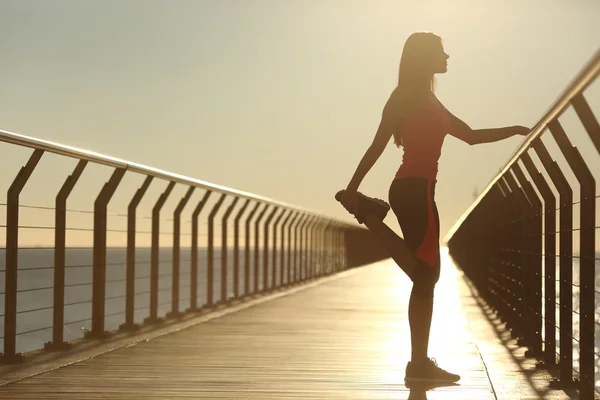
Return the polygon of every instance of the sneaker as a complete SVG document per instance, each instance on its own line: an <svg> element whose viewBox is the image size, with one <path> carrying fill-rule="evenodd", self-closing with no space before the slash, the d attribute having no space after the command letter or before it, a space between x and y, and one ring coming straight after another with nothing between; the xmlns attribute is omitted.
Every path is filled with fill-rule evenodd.
<svg viewBox="0 0 600 400"><path fill-rule="evenodd" d="M365 218L367 214L372 214L376 215L379 220L383 221L390 209L390 206L383 200L369 197L357 191L358 199L357 210L354 215L359 223L363 223ZM335 198L339 201L345 190L341 190L336 193Z"/></svg>
<svg viewBox="0 0 600 400"><path fill-rule="evenodd" d="M446 371L438 367L436 360L434 358L428 359L420 364L416 364L412 362L408 362L406 370L405 382L420 382L424 381L435 382L441 382L452 383L460 380L460 376Z"/></svg>

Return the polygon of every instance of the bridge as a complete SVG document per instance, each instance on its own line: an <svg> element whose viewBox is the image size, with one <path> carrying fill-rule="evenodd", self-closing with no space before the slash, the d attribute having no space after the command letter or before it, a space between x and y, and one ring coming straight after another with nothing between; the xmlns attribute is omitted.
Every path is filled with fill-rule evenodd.
<svg viewBox="0 0 600 400"><path fill-rule="evenodd" d="M600 127L589 98L599 99L600 52L596 53L533 129L531 134L450 231L443 249L442 275L437 289L431 353L463 377L456 386L406 385L403 380L405 363L409 359L407 305L410 284L365 228L303 208L135 163L0 130L3 160L26 153L26 163L9 174L3 227L1 317L0 398L15 399L173 398L514 399L598 398L598 327L596 267L600 266L598 230L600 196L595 183L600 171ZM28 242L22 232L36 231L37 243ZM53 168L43 167L46 158L52 159Z"/></svg>

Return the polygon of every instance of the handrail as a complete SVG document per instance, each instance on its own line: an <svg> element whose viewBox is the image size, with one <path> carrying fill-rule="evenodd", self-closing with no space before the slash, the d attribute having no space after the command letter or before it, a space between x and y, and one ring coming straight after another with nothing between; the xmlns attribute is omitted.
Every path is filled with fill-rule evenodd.
<svg viewBox="0 0 600 400"><path fill-rule="evenodd" d="M2 130L0 130L0 142L4 142L40 150L48 151L52 153L88 161L129 171L143 174L154 177L211 190L215 192L224 193L247 199L258 201L267 204L291 209L336 221L351 226L360 227L356 223L340 220L306 208L282 202L247 192L241 191L178 174L173 173L134 162L121 159L86 150L49 141Z"/></svg>
<svg viewBox="0 0 600 400"><path fill-rule="evenodd" d="M544 366L557 369L556 379L551 382L552 388L575 388L579 390L579 398L589 400L597 398L600 388L597 384L596 374L599 357L597 351L596 297L598 290L596 267L598 257L596 217L599 211L597 185L600 180L599 170L588 163L593 154L583 156L560 120L566 109L573 110L592 144L600 156L600 126L584 91L600 76L600 49L591 59L544 116L500 172L450 230L447 239L450 254L487 304L504 321L502 329L511 330L511 337L517 339L518 345L527 347L526 356L535 358ZM544 142L553 143L557 148L548 149ZM575 179L566 179L567 170ZM535 155L540 164L534 162Z"/></svg>
<svg viewBox="0 0 600 400"><path fill-rule="evenodd" d="M0 142L29 148L33 150L24 166L10 173L16 173L7 191L6 212L6 225L0 227L6 234L4 281L4 312L0 317L4 326L3 347L0 351L0 364L21 362L24 356L20 350L30 351L38 349L61 350L71 346L65 339L65 327L76 323L87 325L84 338L102 339L111 331L130 332L139 328L137 311L147 310L144 325L159 324L164 318L175 319L183 316L181 300L189 301L188 313L212 310L236 300L243 301L253 295L286 288L330 274L383 259L387 255L365 228L300 207L121 159L10 132L0 131ZM79 160L54 197L54 225L35 229L49 228L54 234L53 255L54 263L39 270L53 271L53 278L46 275L33 282L30 276L19 273L19 231L29 226L19 225L20 195L45 151ZM86 256L91 256L91 279L80 284L91 287L91 301L77 293L67 303L65 293L67 279L73 272L67 269L72 259L67 247L67 211L66 204L87 163L102 164L114 170L93 199L93 240L93 248L85 250ZM107 243L108 227L108 205L127 170L146 176L126 205L127 229L118 231L127 235L125 252L126 262L115 263L107 258L116 257L117 247L109 247ZM143 246L136 245L138 206L154 178L169 183L150 206L152 214L150 237L149 260L141 273L135 255ZM18 307L16 300L28 302L18 293L53 289L53 305L40 309L33 306L24 308L52 312L52 323L48 326L45 318L34 318ZM191 243L182 246L181 215L196 187L204 190L203 196L190 206L191 220L184 221L191 232ZM171 246L161 244L161 212L172 212ZM177 182L188 188L174 209L162 210ZM66 305L80 307L79 312L87 317L76 322L65 320ZM182 272L182 252L191 255L188 271ZM109 277L108 265L120 267L121 278ZM166 290L171 292L170 311L165 314L169 302L158 300ZM244 198L244 205L236 211L235 220L229 219L240 198ZM216 222L215 217L226 199L227 209ZM136 287L138 278L148 279L141 292ZM210 207L205 207L213 192L220 193ZM249 214L244 213L250 201L256 203ZM200 223L206 224L206 234L200 234ZM171 254L170 261L161 255L164 249ZM246 226L245 234L239 231L240 221ZM24 320L31 329L19 330ZM277 225L284 213L288 215L283 224ZM164 272L165 264L170 264L170 274ZM190 296L184 299L179 295L187 291ZM234 232L227 230L233 221ZM257 219L253 216L259 207L260 211ZM249 240L250 235L255 239L252 247ZM220 226L220 239L215 225ZM29 339L17 342L17 337ZM266 220L261 219L268 212Z"/></svg>
<svg viewBox="0 0 600 400"><path fill-rule="evenodd" d="M531 132L518 149L501 170L491 181L478 197L456 222L446 235L443 241L448 242L468 216L500 179L521 156L524 152L530 148L533 141L541 136L549 122L560 116L568 107L571 99L584 91L594 80L600 73L600 49L598 49L592 57L575 78L571 82L548 111L534 127Z"/></svg>

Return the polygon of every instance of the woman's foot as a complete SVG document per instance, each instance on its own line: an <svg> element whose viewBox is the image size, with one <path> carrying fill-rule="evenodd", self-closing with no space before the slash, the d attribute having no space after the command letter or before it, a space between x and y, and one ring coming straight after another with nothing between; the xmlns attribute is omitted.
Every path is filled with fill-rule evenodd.
<svg viewBox="0 0 600 400"><path fill-rule="evenodd" d="M460 380L460 376L446 371L439 367L434 359L427 358L426 360L420 363L408 362L406 370L405 382L421 382L425 381L430 382L436 382L453 383Z"/></svg>
<svg viewBox="0 0 600 400"><path fill-rule="evenodd" d="M366 215L372 214L376 216L379 220L383 221L391 207L383 200L369 197L357 191L358 202L357 203L357 209L354 214L353 214L359 223L364 223ZM341 190L335 194L336 200L340 201L341 197L346 190Z"/></svg>

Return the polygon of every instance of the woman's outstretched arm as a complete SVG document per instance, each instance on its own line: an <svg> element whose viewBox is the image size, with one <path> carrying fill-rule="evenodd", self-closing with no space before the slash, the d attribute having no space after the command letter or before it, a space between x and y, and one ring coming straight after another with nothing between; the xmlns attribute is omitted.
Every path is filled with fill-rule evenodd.
<svg viewBox="0 0 600 400"><path fill-rule="evenodd" d="M494 142L502 140L516 135L525 136L530 132L529 128L521 126L512 126L499 128L481 129L474 130L461 120L449 112L452 122L453 130L450 134L471 145Z"/></svg>

